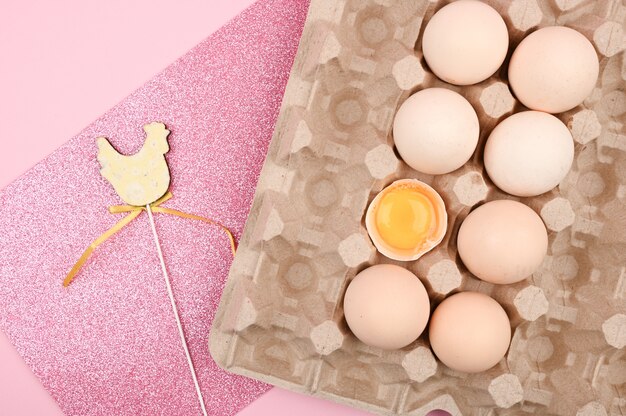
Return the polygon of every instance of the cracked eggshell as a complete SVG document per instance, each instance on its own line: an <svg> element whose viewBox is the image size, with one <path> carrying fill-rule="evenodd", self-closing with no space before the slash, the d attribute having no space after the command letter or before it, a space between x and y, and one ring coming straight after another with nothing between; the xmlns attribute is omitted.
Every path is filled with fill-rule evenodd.
<svg viewBox="0 0 626 416"><path fill-rule="evenodd" d="M365 220L366 228L373 243L379 252L390 259L402 261L411 261L416 260L437 246L443 239L446 233L447 227L447 214L444 201L438 193L430 186L416 179L402 179L394 182L377 194L370 204L367 210ZM382 237L377 223L378 209L386 196L395 191L402 191L405 190L413 190L420 195L425 196L429 202L430 211L432 221L429 228L427 238L418 245L410 248L399 248L390 244Z"/></svg>

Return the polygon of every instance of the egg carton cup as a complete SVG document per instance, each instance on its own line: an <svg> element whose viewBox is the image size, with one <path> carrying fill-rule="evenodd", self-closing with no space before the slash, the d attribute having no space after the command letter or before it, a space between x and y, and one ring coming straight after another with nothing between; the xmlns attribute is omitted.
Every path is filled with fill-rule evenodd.
<svg viewBox="0 0 626 416"><path fill-rule="evenodd" d="M213 357L222 367L284 388L326 398L384 415L424 415L437 407L456 415L613 415L626 413L626 111L624 41L625 4L619 1L563 0L492 0L486 2L500 12L508 26L511 46L503 67L488 80L473 86L455 87L438 80L428 69L421 53L421 36L429 17L448 2L409 0L313 0L276 128L249 217L212 330L210 346ZM571 129L577 151L571 171L556 189L535 198L516 198L499 191L487 177L481 157L487 137L497 122L525 108L515 99L506 83L508 57L524 36L538 28L558 24L581 31L594 45L601 63L597 86L581 106L557 116ZM427 287L433 308L448 295L462 290L486 293L502 304L511 319L513 334L509 352L499 364L484 373L466 374L449 369L434 357L425 335L402 350L386 351L364 345L351 334L343 317L342 300L349 281L362 269L378 263L400 264L415 273ZM549 251L539 271L520 283L498 286L480 281L469 273L457 256L456 237L461 222L472 209L486 201L514 198L528 205L541 216L549 232ZM421 89L442 86L466 96L478 114L482 133L472 160L452 173L434 177L418 173L406 165L394 151L391 129L394 115L405 98ZM364 215L369 201L388 184L400 178L416 178L433 186L447 203L448 230L442 244L415 262L394 262L377 253L364 228Z"/></svg>

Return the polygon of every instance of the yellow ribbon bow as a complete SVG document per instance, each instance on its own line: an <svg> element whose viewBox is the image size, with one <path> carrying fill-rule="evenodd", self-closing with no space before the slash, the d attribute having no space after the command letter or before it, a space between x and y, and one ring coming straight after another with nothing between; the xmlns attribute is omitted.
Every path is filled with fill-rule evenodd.
<svg viewBox="0 0 626 416"><path fill-rule="evenodd" d="M96 248L122 229L140 215L142 211L147 211L146 206L118 205L109 207L109 212L113 214L122 213L130 213L97 238L83 253L67 275L63 282L63 286L66 287L70 284ZM235 240L230 230L223 225L215 221L196 215L183 212L178 210L162 207L160 205L173 197L172 193L168 191L165 195L150 205L151 211L155 213L161 213L204 222L209 224L218 226L225 232L229 239L231 248L233 255L235 254L236 248Z"/></svg>

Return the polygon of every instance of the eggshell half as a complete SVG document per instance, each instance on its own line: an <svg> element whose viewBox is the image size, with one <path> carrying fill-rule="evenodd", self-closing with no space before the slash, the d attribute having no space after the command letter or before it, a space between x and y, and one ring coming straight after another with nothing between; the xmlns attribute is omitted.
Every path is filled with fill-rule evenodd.
<svg viewBox="0 0 626 416"><path fill-rule="evenodd" d="M366 212L365 222L368 233L373 243L379 252L385 256L394 260L407 261L412 261L417 259L437 246L443 239L446 233L447 227L447 214L444 201L438 193L430 186L416 179L403 179L394 182L382 190L371 202ZM398 188L404 188L415 189L421 193L428 195L432 202L433 206L432 216L436 222L433 226L430 236L421 244L410 249L399 249L386 243L378 231L376 223L376 215L379 204L386 193Z"/></svg>

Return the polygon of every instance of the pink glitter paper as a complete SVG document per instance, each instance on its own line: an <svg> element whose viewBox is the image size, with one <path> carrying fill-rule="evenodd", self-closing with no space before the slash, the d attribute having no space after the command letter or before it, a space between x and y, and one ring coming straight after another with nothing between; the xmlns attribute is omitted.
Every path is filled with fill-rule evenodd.
<svg viewBox="0 0 626 416"><path fill-rule="evenodd" d="M243 229L305 19L308 3L304 0L262 0L180 59L0 193L0 326L67 415L188 415L201 414L170 306L148 222L144 213L98 249L68 289L62 287L62 280L85 248L122 216L109 214L107 206L123 203L99 173L94 137L105 135L122 153L135 153L144 142L143 123L162 120L171 131L167 158L172 176L173 199L164 205L221 221L238 236ZM208 333L231 261L229 244L221 230L202 223L165 215L156 215L155 219L186 335L210 415L232 415L270 387L261 383L225 373L215 365L208 352Z"/></svg>

